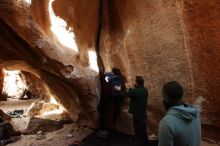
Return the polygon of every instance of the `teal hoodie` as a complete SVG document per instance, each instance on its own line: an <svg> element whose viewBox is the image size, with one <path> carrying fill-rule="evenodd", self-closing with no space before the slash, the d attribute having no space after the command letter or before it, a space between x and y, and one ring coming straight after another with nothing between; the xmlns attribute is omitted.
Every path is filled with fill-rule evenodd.
<svg viewBox="0 0 220 146"><path fill-rule="evenodd" d="M197 109L190 105L182 105L178 106L175 106L169 109L165 117L160 121L159 130L159 146L200 146L201 136L201 125L200 121L199 112Z"/></svg>

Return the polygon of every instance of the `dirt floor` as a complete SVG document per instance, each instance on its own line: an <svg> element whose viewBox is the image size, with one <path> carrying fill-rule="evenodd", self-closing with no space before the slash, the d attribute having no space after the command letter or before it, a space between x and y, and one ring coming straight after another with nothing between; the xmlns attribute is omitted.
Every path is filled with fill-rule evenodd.
<svg viewBox="0 0 220 146"><path fill-rule="evenodd" d="M70 124L69 125L65 125L63 129L45 134L45 135L44 139L38 140L37 141L37 136L36 134L32 135L22 135L21 140L15 142L7 145L10 146L68 146L78 140L81 140L92 132L90 129L84 128L74 128L74 125Z"/></svg>
<svg viewBox="0 0 220 146"><path fill-rule="evenodd" d="M24 100L18 100L12 99L8 99L8 101L0 102L0 109L1 109L6 113L10 111L19 110L24 110L24 113L30 105L34 102L39 101L38 99ZM18 131L23 131L27 128L30 118L31 117L24 117L20 118L12 118L10 122L13 126L14 129Z"/></svg>
<svg viewBox="0 0 220 146"><path fill-rule="evenodd" d="M21 140L18 141L10 144L7 146L68 146L74 143L75 141L80 140L81 140L88 135L93 132L92 130L85 128L77 129L71 124L69 125L65 125L64 128L54 132L52 132L45 134L45 139L40 140L36 140L36 135L22 135L22 136ZM220 146L220 145L211 143L206 141L202 141L202 145L200 146ZM92 144L91 146L93 146Z"/></svg>
<svg viewBox="0 0 220 146"><path fill-rule="evenodd" d="M92 130L84 127L78 127L74 124L68 124L63 126L65 127L61 129L56 131L43 134L41 135L44 135L39 138L40 137L36 134L28 135L22 135L20 140L17 141L7 145L10 146L68 146L72 144L78 140L82 140L85 137L93 132ZM38 100L28 100L20 101L10 100L5 102L0 102L0 107L6 114L8 111L12 111L16 109L23 109L24 111L34 102ZM11 123L16 130L18 130L23 131L27 126L29 121L29 117L25 117L21 118L12 118L12 119ZM216 144L203 140L201 146L220 146L220 144Z"/></svg>

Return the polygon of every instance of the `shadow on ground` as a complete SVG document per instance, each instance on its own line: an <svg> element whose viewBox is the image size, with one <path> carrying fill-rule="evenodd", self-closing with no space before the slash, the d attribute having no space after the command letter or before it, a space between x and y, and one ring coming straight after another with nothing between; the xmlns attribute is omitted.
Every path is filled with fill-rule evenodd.
<svg viewBox="0 0 220 146"><path fill-rule="evenodd" d="M135 146L134 136L130 135L115 131L111 130L113 131L109 131L109 136L105 138L98 137L96 134L97 131L94 132L82 140L82 141L80 146ZM157 146L158 144L159 143L155 140L156 141L152 141L148 142L150 143L149 146ZM69 146L78 146L74 144L72 145Z"/></svg>

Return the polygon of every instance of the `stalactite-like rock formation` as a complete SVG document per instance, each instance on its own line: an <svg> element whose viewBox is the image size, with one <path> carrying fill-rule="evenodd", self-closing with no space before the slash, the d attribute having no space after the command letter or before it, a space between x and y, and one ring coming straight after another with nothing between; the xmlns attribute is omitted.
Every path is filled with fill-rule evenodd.
<svg viewBox="0 0 220 146"><path fill-rule="evenodd" d="M74 121L86 121L95 121L97 118L96 108L98 103L99 95L99 89L98 72L90 68L91 64L89 59L90 55L88 52L91 51L95 54L95 33L90 33L88 38L90 39L93 34L93 38L88 42L85 38L83 43L77 41L78 35L74 34L77 37L70 40L76 44L72 44L75 48L66 47L58 38L56 33L54 33L50 27L55 24L56 30L63 29L67 31L61 34L61 37L66 37L62 35L70 32L66 27L65 21L55 15L53 11L55 4L52 0L43 2L33 0L31 4L24 1L6 1L2 0L0 8L0 28L1 32L0 39L0 45L2 49L0 50L1 66L9 70L21 70L32 73L44 81L45 87L48 88L50 94L59 100L69 112ZM96 11L90 10L90 14L94 16L90 19L94 20L98 15ZM95 32L97 28L96 27L97 21L94 21L93 27L91 27L91 31ZM68 70L68 65L72 66L73 70ZM92 58L92 61L96 63L96 58ZM58 6L64 7L66 5L64 4ZM80 4L76 7L81 7ZM67 36L64 40L69 38ZM71 14L75 14L72 11ZM75 33L75 30L71 32Z"/></svg>

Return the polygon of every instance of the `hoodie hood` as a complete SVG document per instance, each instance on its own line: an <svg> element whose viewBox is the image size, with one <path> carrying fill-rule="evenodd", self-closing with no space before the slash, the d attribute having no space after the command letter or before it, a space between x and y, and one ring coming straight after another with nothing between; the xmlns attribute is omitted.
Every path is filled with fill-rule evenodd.
<svg viewBox="0 0 220 146"><path fill-rule="evenodd" d="M192 120L198 117L199 112L198 109L190 105L182 105L178 106L175 106L169 109L170 110L166 113L172 115L179 118L187 120Z"/></svg>

